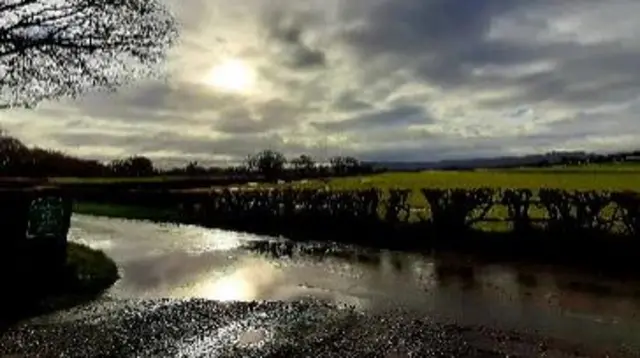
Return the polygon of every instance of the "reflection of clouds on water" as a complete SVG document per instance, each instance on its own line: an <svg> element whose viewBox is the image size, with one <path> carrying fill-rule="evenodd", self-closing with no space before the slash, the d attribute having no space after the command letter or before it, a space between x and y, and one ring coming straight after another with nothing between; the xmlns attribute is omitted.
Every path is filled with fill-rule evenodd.
<svg viewBox="0 0 640 358"><path fill-rule="evenodd" d="M206 228L189 225L161 224L145 221L114 219L81 215L73 215L69 236L71 240L88 243L93 247L103 244L105 250L113 249L117 250L116 257L133 257L138 258L157 254L182 252L194 255L217 251L226 251L240 248L248 242L265 239L260 236ZM104 244L105 241L117 243Z"/></svg>

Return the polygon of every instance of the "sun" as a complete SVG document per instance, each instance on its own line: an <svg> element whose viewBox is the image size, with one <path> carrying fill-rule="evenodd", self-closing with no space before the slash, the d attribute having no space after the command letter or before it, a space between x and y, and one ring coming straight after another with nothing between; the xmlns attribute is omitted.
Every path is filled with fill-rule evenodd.
<svg viewBox="0 0 640 358"><path fill-rule="evenodd" d="M228 60L213 67L204 79L204 83L207 85L223 91L239 93L247 92L252 89L255 83L255 74L254 70L242 61L233 59L235 60Z"/></svg>

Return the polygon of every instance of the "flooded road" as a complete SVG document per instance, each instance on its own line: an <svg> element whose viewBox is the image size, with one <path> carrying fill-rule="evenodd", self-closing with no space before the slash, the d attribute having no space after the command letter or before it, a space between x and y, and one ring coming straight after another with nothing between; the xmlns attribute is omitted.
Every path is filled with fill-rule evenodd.
<svg viewBox="0 0 640 358"><path fill-rule="evenodd" d="M162 225L150 223L76 215L73 219L69 239L103 250L119 264L122 278L107 294L113 298L199 298L226 301L278 300L293 301L310 298L326 302L351 305L362 311L383 311L390 308L403 307L445 320L467 325L486 325L510 330L514 329L577 342L588 342L600 346L626 346L640 348L640 285L636 282L618 282L536 268L516 268L512 266L483 265L394 252L370 252L339 246L294 245L283 240L274 240L268 245L263 237L189 226Z"/></svg>

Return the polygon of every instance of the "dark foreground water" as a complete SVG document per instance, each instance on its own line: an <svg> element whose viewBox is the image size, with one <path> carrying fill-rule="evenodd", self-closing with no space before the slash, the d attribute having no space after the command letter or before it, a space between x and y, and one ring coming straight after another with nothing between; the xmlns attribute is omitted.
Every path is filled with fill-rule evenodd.
<svg viewBox="0 0 640 358"><path fill-rule="evenodd" d="M460 259L391 252L368 252L338 245L295 245L279 239L267 244L264 237L185 226L167 225L76 215L74 219L69 239L102 249L120 265L122 278L102 301L84 308L37 320L12 333L23 339L26 329L31 346L39 340L55 346L50 352L63 352L70 336L83 335L78 342L90 342L101 337L120 337L119 345L140 345L155 338L171 343L150 346L130 351L112 351L116 354L159 354L163 347L187 356L197 356L199 350L213 356L212 347L238 347L221 343L225 334L233 336L236 342L245 339L265 342L276 333L287 331L287 340L302 346L314 347L313 343L338 341L349 336L356 342L385 350L418 342L423 346L407 349L418 356L479 354L465 349L467 341L482 346L481 334L460 328L469 326L508 331L529 332L542 337L555 338L596 348L640 350L640 283L622 282L537 267L485 265ZM328 325L319 333L295 336L304 330L292 322L303 322L307 325ZM290 301L274 311L274 306L250 303L256 301ZM539 345L532 340L523 356L536 356ZM236 318L224 324L219 324L229 311L236 311ZM32 329L43 322L57 322L44 331ZM243 307L211 301L247 301ZM417 325L420 336L403 331ZM139 337L126 332L134 328L142 332ZM237 337L230 333L239 327L242 334ZM418 338L427 335L433 344ZM6 350L18 350L15 346L5 345ZM276 329L284 321L286 329ZM158 311L167 310L167 315L161 316ZM483 343L491 348L498 343ZM344 344L337 352L346 352ZM366 352L359 351L356 356L364 356ZM5 344L13 338L3 337ZM256 356L267 356L266 350ZM352 307L339 309L335 305ZM174 334L180 337L165 338Z"/></svg>

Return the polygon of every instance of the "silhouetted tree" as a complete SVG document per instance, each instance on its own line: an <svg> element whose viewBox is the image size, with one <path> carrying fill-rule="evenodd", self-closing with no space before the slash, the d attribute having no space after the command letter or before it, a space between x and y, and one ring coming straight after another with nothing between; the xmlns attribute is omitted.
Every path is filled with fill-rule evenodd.
<svg viewBox="0 0 640 358"><path fill-rule="evenodd" d="M245 163L247 170L258 173L264 176L265 179L270 180L275 180L283 174L284 168L287 162L286 158L282 153L271 150L265 150L256 154L248 156Z"/></svg>
<svg viewBox="0 0 640 358"><path fill-rule="evenodd" d="M29 152L28 147L18 139L9 135L6 131L0 130L0 174L5 175L18 175L20 166Z"/></svg>
<svg viewBox="0 0 640 358"><path fill-rule="evenodd" d="M356 174L360 172L361 164L356 158L348 156L337 156L330 158L330 165L332 170L335 175L349 175Z"/></svg>
<svg viewBox="0 0 640 358"><path fill-rule="evenodd" d="M68 96L74 97L91 88L113 90L132 79L152 74L153 66L164 57L168 48L176 39L177 27L174 18L159 0L77 0L55 1L23 0L1 0L0 5L0 108L17 107L31 107L46 99Z"/></svg>
<svg viewBox="0 0 640 358"><path fill-rule="evenodd" d="M203 175L207 173L207 170L201 166L196 162L190 162L185 168L185 174L189 176L196 176Z"/></svg>
<svg viewBox="0 0 640 358"><path fill-rule="evenodd" d="M153 162L149 158L142 156L133 156L125 159L115 160L110 164L111 171L114 175L119 176L128 176L139 177L150 176L155 174L155 170L153 166Z"/></svg>
<svg viewBox="0 0 640 358"><path fill-rule="evenodd" d="M38 148L29 148L18 139L9 135L5 132L0 131L0 175L7 176L36 177L73 176L79 177L98 176L104 176L107 172L106 167L98 161L78 158L54 150Z"/></svg>
<svg viewBox="0 0 640 358"><path fill-rule="evenodd" d="M316 173L316 164L314 160L309 156L303 154L298 157L291 160L290 163L293 169L297 175L302 176L307 176Z"/></svg>

